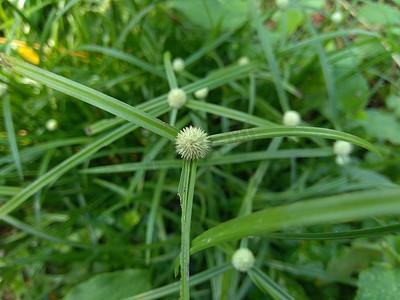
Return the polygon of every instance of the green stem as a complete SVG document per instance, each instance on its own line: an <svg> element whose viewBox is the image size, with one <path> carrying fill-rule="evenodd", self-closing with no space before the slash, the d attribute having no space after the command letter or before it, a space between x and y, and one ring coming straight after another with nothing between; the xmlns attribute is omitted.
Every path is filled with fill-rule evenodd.
<svg viewBox="0 0 400 300"><path fill-rule="evenodd" d="M192 208L197 166L197 161L190 161L184 160L182 170L178 192L180 198L182 211L181 226L181 254L180 258L181 270L181 287L180 291L182 300L190 300L189 272L190 254L190 229Z"/></svg>

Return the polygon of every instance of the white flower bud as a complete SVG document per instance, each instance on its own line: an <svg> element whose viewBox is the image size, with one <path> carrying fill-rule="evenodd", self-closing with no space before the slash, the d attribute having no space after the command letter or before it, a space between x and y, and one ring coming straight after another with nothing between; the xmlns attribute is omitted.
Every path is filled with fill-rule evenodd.
<svg viewBox="0 0 400 300"><path fill-rule="evenodd" d="M249 58L246 56L242 56L244 57L240 57L238 61L238 65L240 65L240 66L249 64Z"/></svg>
<svg viewBox="0 0 400 300"><path fill-rule="evenodd" d="M185 68L185 63L183 59L181 58L175 58L172 62L172 66L175 72L182 72Z"/></svg>
<svg viewBox="0 0 400 300"><path fill-rule="evenodd" d="M286 10L289 6L290 1L288 0L276 0L276 5L277 5L279 9L284 10Z"/></svg>
<svg viewBox="0 0 400 300"><path fill-rule="evenodd" d="M170 106L170 107L179 109L180 108L186 103L186 95L184 91L182 89L176 88L177 89L173 89L168 93L168 97L167 99Z"/></svg>
<svg viewBox="0 0 400 300"><path fill-rule="evenodd" d="M236 270L243 272L246 272L251 269L254 263L255 259L253 253L247 248L241 248L237 250L236 250L232 257L232 264Z"/></svg>
<svg viewBox="0 0 400 300"><path fill-rule="evenodd" d="M207 96L209 91L207 87L196 91L194 94L197 99L205 99Z"/></svg>
<svg viewBox="0 0 400 300"><path fill-rule="evenodd" d="M338 156L347 156L351 153L352 149L352 144L348 142L339 140L337 142L336 140L333 146L333 152Z"/></svg>
<svg viewBox="0 0 400 300"><path fill-rule="evenodd" d="M58 124L57 120L53 119L51 119L47 121L45 126L48 131L54 131L58 128Z"/></svg>
<svg viewBox="0 0 400 300"><path fill-rule="evenodd" d="M342 22L343 18L343 14L339 11L334 12L331 16L331 20L334 24L338 24Z"/></svg>
<svg viewBox="0 0 400 300"><path fill-rule="evenodd" d="M182 129L178 134L175 141L176 149L177 153L184 159L189 160L197 160L206 156L210 149L210 142L207 133L203 130L197 127L190 126Z"/></svg>
<svg viewBox="0 0 400 300"><path fill-rule="evenodd" d="M291 110L287 111L286 111L283 116L283 124L287 126L296 126L300 124L301 120L300 114L297 111Z"/></svg>

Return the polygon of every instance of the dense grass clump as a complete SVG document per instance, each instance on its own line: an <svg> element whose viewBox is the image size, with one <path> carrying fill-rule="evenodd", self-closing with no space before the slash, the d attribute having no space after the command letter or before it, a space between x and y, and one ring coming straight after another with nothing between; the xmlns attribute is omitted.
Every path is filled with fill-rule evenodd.
<svg viewBox="0 0 400 300"><path fill-rule="evenodd" d="M399 1L328 1L320 0L256 1L248 0L88 1L7 1L0 2L0 246L0 295L5 299L227 299L398 299L400 255L400 197L399 178L400 58L399 54L400 18Z"/></svg>

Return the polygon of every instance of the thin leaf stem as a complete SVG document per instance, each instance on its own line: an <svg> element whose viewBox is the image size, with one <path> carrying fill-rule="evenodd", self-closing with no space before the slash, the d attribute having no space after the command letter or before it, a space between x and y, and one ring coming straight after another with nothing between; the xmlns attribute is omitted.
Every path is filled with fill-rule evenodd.
<svg viewBox="0 0 400 300"><path fill-rule="evenodd" d="M178 193L180 197L182 211L181 226L181 253L180 257L181 271L181 287L180 291L182 300L190 300L190 292L189 279L190 273L189 269L190 257L190 231L192 208L197 166L197 161L191 161L185 160L184 159Z"/></svg>

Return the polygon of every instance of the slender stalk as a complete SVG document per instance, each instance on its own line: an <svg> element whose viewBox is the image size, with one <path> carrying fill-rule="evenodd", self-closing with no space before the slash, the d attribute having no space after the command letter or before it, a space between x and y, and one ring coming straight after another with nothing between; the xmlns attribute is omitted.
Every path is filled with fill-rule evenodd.
<svg viewBox="0 0 400 300"><path fill-rule="evenodd" d="M167 78L170 89L174 89L178 88L178 86L177 79L176 79L174 71L172 67L171 60L171 55L169 52L165 52L163 56L163 60Z"/></svg>
<svg viewBox="0 0 400 300"><path fill-rule="evenodd" d="M181 283L180 294L182 300L190 300L190 292L189 279L190 273L189 269L190 257L190 230L193 198L197 166L197 161L192 161L184 160L182 170L178 192L180 198L182 211L181 226L181 254L180 258L181 272Z"/></svg>

